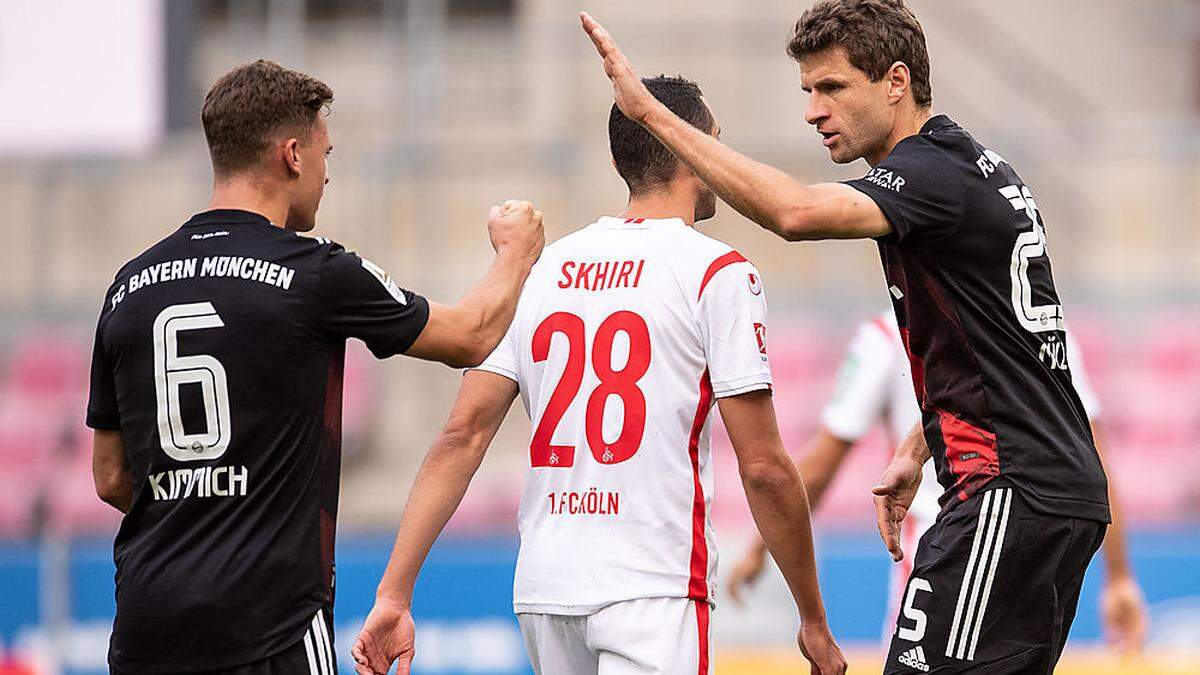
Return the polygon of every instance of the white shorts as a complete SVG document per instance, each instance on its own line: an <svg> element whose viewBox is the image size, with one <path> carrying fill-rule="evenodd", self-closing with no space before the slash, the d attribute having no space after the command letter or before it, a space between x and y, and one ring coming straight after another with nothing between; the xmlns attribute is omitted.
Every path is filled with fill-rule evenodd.
<svg viewBox="0 0 1200 675"><path fill-rule="evenodd" d="M710 606L705 602L697 602L684 598L649 598L614 603L590 615L518 614L518 619L532 666L538 675L712 675L711 657Z"/></svg>

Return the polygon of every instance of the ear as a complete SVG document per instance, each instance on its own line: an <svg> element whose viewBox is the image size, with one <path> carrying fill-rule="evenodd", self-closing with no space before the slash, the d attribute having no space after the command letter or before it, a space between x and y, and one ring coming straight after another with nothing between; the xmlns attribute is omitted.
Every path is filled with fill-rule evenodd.
<svg viewBox="0 0 1200 675"><path fill-rule="evenodd" d="M895 104L904 98L911 88L911 74L907 65L901 61L897 61L890 67L885 76L888 82L888 93L889 103Z"/></svg>
<svg viewBox="0 0 1200 675"><path fill-rule="evenodd" d="M288 138L283 144L283 150L284 160L290 174L298 177L302 172L301 158L299 152L299 141L295 138Z"/></svg>

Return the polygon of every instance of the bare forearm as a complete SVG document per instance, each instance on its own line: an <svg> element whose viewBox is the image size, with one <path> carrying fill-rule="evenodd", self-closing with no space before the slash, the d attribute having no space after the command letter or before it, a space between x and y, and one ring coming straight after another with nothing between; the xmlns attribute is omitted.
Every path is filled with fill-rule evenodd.
<svg viewBox="0 0 1200 675"><path fill-rule="evenodd" d="M914 461L921 467L931 459L931 451L924 437L922 422L917 422L907 436L896 449L895 457L906 457Z"/></svg>
<svg viewBox="0 0 1200 675"><path fill-rule="evenodd" d="M482 452L455 452L453 437L442 436L434 446L420 468L406 506L393 550L386 570L377 589L377 595L390 598L406 607L410 606L416 577L433 544L461 502L472 478L482 460Z"/></svg>
<svg viewBox="0 0 1200 675"><path fill-rule="evenodd" d="M469 333L477 336L479 341L484 344L485 356L499 343L512 321L523 284L527 278L534 261L509 254L498 254L485 277L460 300L457 307L469 317Z"/></svg>
<svg viewBox="0 0 1200 675"><path fill-rule="evenodd" d="M663 106L659 106L644 120L644 125L722 199L740 213L761 226L784 238L793 237L787 230L788 214L803 198L805 187L790 176L768 165L756 161L737 152L673 114Z"/></svg>
<svg viewBox="0 0 1200 675"><path fill-rule="evenodd" d="M752 515L765 544L787 581L801 615L803 621L825 621L825 613L819 591L808 500L803 481L794 465L785 461L775 466L751 472L743 471L743 481Z"/></svg>
<svg viewBox="0 0 1200 675"><path fill-rule="evenodd" d="M1128 577L1132 576L1132 570L1129 563L1121 509L1119 507L1116 487L1109 473L1108 490L1109 505L1112 521L1106 533L1103 545L1103 553L1106 565L1106 573L1110 581L1115 578ZM1093 422L1092 428L1095 444L1102 463L1107 464L1104 460L1105 450L1105 437L1101 427Z"/></svg>

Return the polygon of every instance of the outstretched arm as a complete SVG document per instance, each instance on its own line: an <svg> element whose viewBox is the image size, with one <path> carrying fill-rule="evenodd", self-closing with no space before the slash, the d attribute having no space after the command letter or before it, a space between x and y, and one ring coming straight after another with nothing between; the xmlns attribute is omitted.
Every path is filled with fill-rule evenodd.
<svg viewBox="0 0 1200 675"><path fill-rule="evenodd" d="M718 405L737 457L743 484L755 523L785 578L799 610L802 622L799 644L802 652L821 674L845 673L846 663L829 630L818 584L808 503L803 480L787 453L780 438L770 392L761 390L751 392L719 399Z"/></svg>
<svg viewBox="0 0 1200 675"><path fill-rule="evenodd" d="M489 445L518 392L517 383L489 372L475 370L466 373L449 420L429 451L416 477L404 511L393 551L377 591L376 602L352 650L357 672L363 675L386 675L394 660L399 659L398 675L408 674L411 665L414 633L410 611L414 584L428 552L459 504Z"/></svg>
<svg viewBox="0 0 1200 675"><path fill-rule="evenodd" d="M531 268L540 255L544 242L542 215L527 202L511 201L491 209L488 222L489 235L497 256L485 277L455 305L449 306L431 303L428 320L421 333L405 353L410 356L444 363L453 367L473 367L482 362L501 340L512 321L520 292Z"/></svg>
<svg viewBox="0 0 1200 675"><path fill-rule="evenodd" d="M615 101L622 113L645 127L668 148L719 196L742 215L789 241L816 239L849 239L882 236L892 231L889 221L873 200L850 186L835 183L806 186L781 171L740 154L675 115L649 92L608 31L584 11L580 16L582 25L603 59L605 72L613 84Z"/></svg>

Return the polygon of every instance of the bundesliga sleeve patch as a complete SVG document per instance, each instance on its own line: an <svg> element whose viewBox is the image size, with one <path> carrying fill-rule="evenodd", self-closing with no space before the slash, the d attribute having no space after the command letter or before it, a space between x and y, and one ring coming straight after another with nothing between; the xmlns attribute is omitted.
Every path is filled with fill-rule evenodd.
<svg viewBox="0 0 1200 675"><path fill-rule="evenodd" d="M407 305L407 300L403 292L398 286L388 272L366 258L361 258L363 268L372 274L395 300L403 305Z"/></svg>
<svg viewBox="0 0 1200 675"><path fill-rule="evenodd" d="M760 279L757 274L749 273L748 276L748 283L750 290L753 295L761 295L762 291L762 284Z"/></svg>

